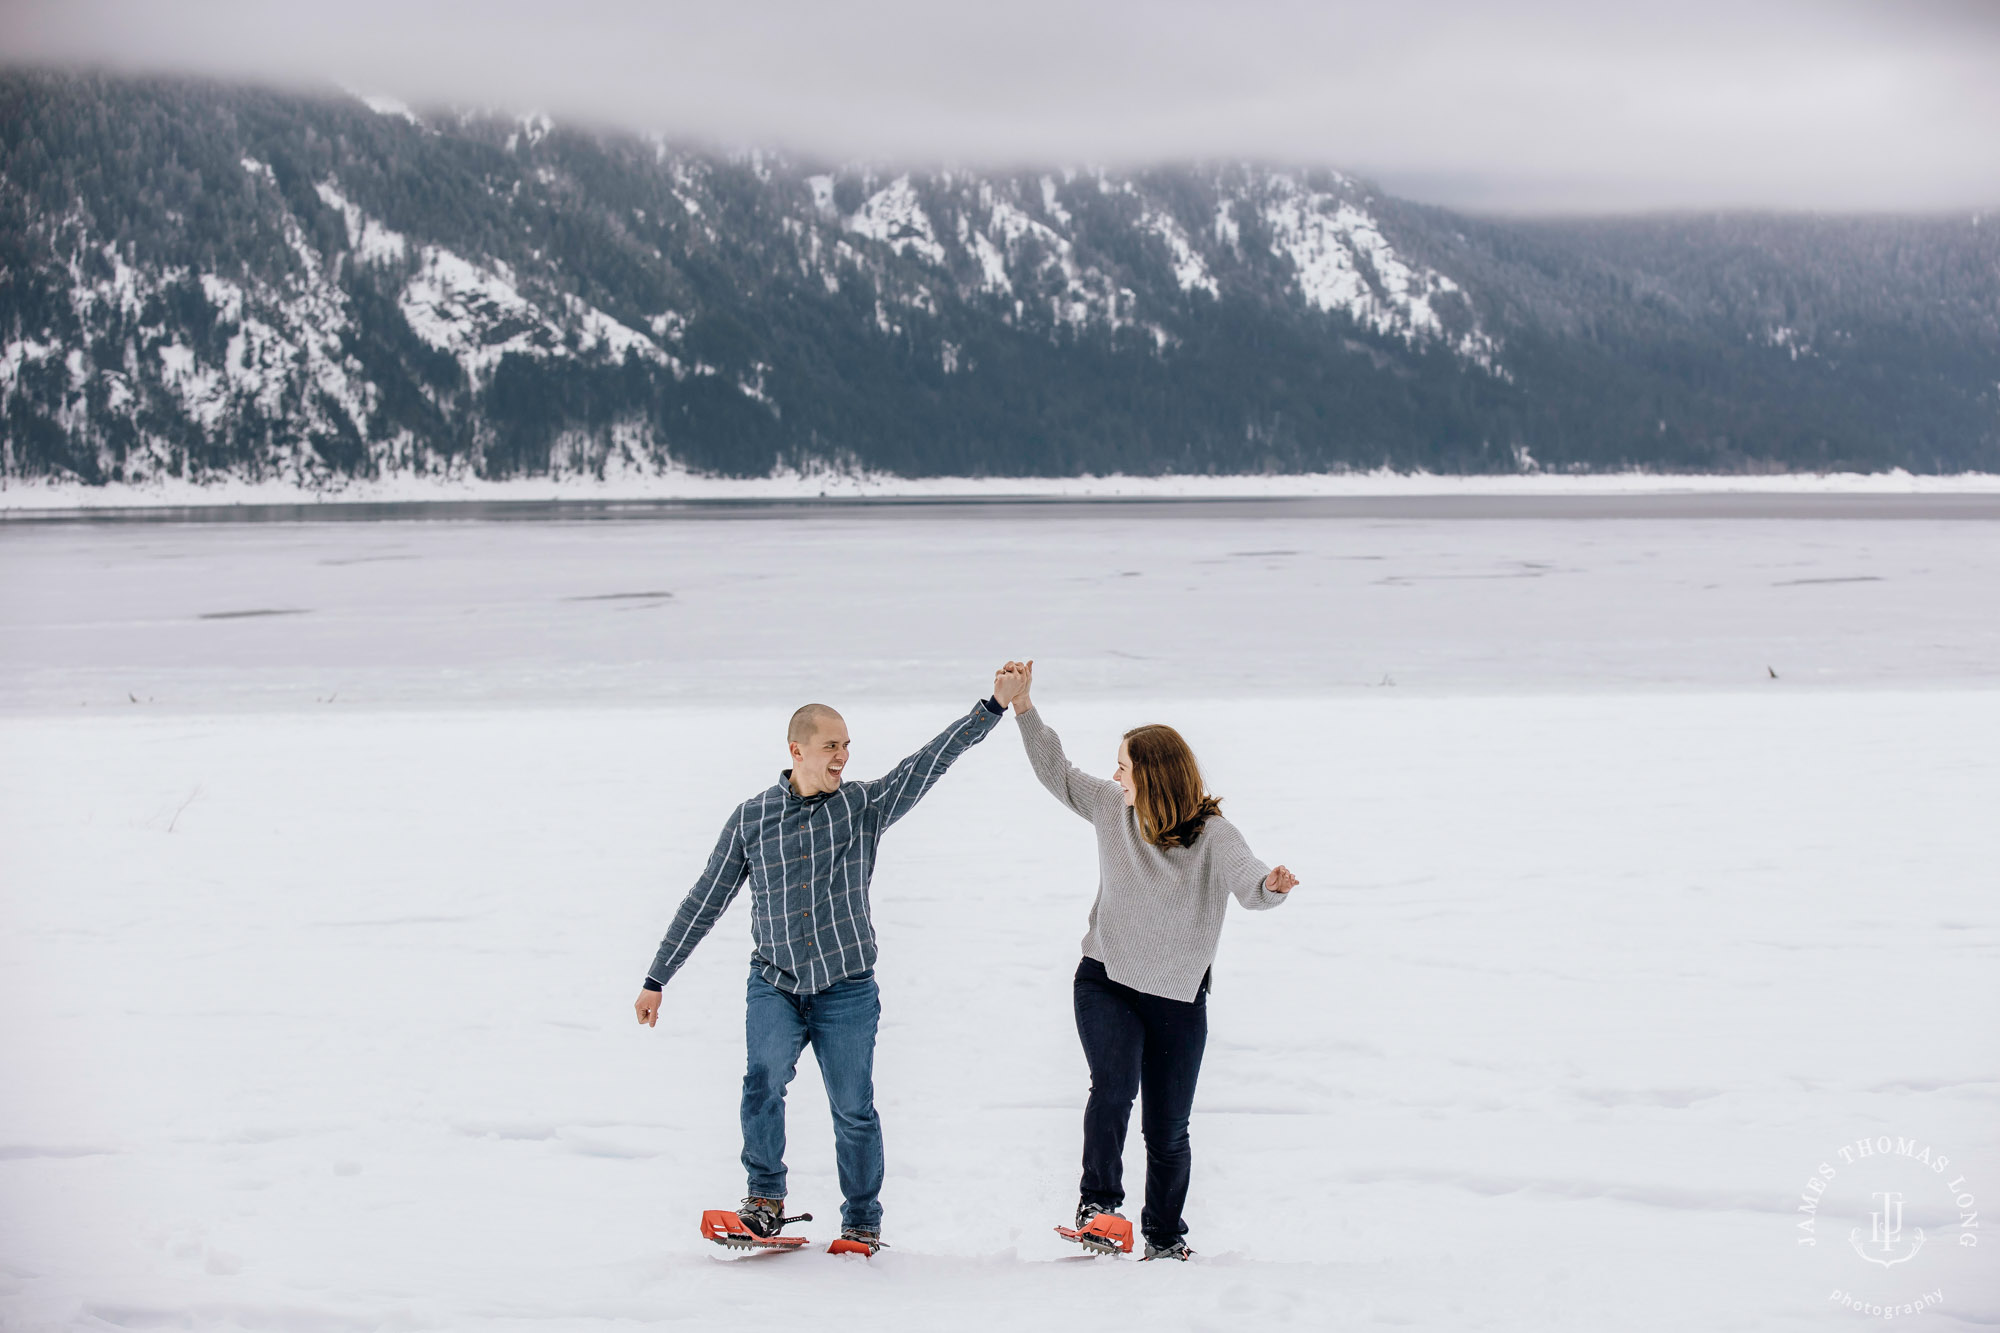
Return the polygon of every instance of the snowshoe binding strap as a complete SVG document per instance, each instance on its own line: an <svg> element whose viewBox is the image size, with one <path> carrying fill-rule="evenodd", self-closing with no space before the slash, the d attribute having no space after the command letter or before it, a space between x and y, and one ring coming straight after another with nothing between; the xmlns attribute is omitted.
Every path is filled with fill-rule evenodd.
<svg viewBox="0 0 2000 1333"><path fill-rule="evenodd" d="M1115 1207L1085 1200L1080 1202L1076 1211L1075 1228L1080 1230L1086 1228L1093 1218L1101 1214L1117 1215Z"/></svg>
<svg viewBox="0 0 2000 1333"><path fill-rule="evenodd" d="M753 1198L745 1198L739 1206L737 1215L748 1228L759 1236L767 1238L774 1237L789 1223L813 1220L810 1212L788 1217L783 1215L783 1200Z"/></svg>

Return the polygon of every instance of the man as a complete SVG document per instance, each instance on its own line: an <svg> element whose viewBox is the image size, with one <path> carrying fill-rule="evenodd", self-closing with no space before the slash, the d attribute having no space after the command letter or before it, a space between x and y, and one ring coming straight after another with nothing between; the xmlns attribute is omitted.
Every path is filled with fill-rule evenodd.
<svg viewBox="0 0 2000 1333"><path fill-rule="evenodd" d="M749 1192L737 1214L758 1236L774 1236L789 1219L785 1218L785 1093L804 1045L813 1045L834 1119L838 1173L844 1197L842 1239L879 1249L884 1154L872 1091L872 1062L880 1005L873 970L878 953L869 910L869 887L879 835L916 804L961 754L990 733L1022 686L1022 672L997 673L992 695L885 776L871 782L842 783L851 743L844 721L834 709L811 703L793 714L787 736L792 765L774 786L744 802L731 815L704 870L668 928L635 1006L639 1023L656 1026L662 989L748 880L752 891L753 950L747 988L746 1035L748 1058L740 1109Z"/></svg>

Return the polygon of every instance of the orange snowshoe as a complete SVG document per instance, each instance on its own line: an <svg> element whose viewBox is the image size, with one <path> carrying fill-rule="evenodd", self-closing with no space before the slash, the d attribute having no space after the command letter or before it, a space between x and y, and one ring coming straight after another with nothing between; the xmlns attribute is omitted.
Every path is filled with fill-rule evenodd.
<svg viewBox="0 0 2000 1333"><path fill-rule="evenodd" d="M762 1235L747 1225L735 1210L705 1210L702 1217L701 1233L704 1238L728 1248L748 1250L794 1250L806 1245L810 1242L805 1236ZM811 1221L810 1213L780 1220L780 1225L794 1221Z"/></svg>
<svg viewBox="0 0 2000 1333"><path fill-rule="evenodd" d="M1100 1210L1085 1218L1080 1215L1078 1227L1056 1226L1055 1233L1095 1254L1130 1254L1134 1247L1134 1233L1131 1221L1113 1212Z"/></svg>

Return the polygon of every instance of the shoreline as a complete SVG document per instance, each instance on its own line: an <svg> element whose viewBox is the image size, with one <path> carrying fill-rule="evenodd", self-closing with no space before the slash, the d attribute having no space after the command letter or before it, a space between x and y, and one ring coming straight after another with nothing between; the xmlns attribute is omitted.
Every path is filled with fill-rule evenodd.
<svg viewBox="0 0 2000 1333"><path fill-rule="evenodd" d="M1441 497L1628 497L1661 496L2000 495L2000 474L1917 475L1898 470L1882 473L1732 475L1647 473L1472 475L1373 473L1211 476L1011 478L925 478L809 473L732 480L681 473L608 479L443 480L412 477L351 482L335 489L313 490L277 482L117 484L99 487L75 483L22 483L0 486L0 513L33 514L240 508L340 509L351 506L455 504L854 501L940 501L1382 499Z"/></svg>

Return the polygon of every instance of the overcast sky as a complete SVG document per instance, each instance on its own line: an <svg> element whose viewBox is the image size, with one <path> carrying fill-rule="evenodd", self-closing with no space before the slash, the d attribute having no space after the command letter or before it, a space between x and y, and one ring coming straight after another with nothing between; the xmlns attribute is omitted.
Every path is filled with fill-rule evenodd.
<svg viewBox="0 0 2000 1333"><path fill-rule="evenodd" d="M883 0L715 0L358 0L313 4L243 0L0 0L0 52L8 62L82 64L348 86L413 102L528 110L741 146L762 143L830 156L916 164L1129 163L1225 156L1350 167L1407 196L1464 207L1533 211L1730 207L1909 210L2000 206L2000 0L1684 0L1647 4L1443 0L1370 4L1167 0L989 0L978 4Z"/></svg>

